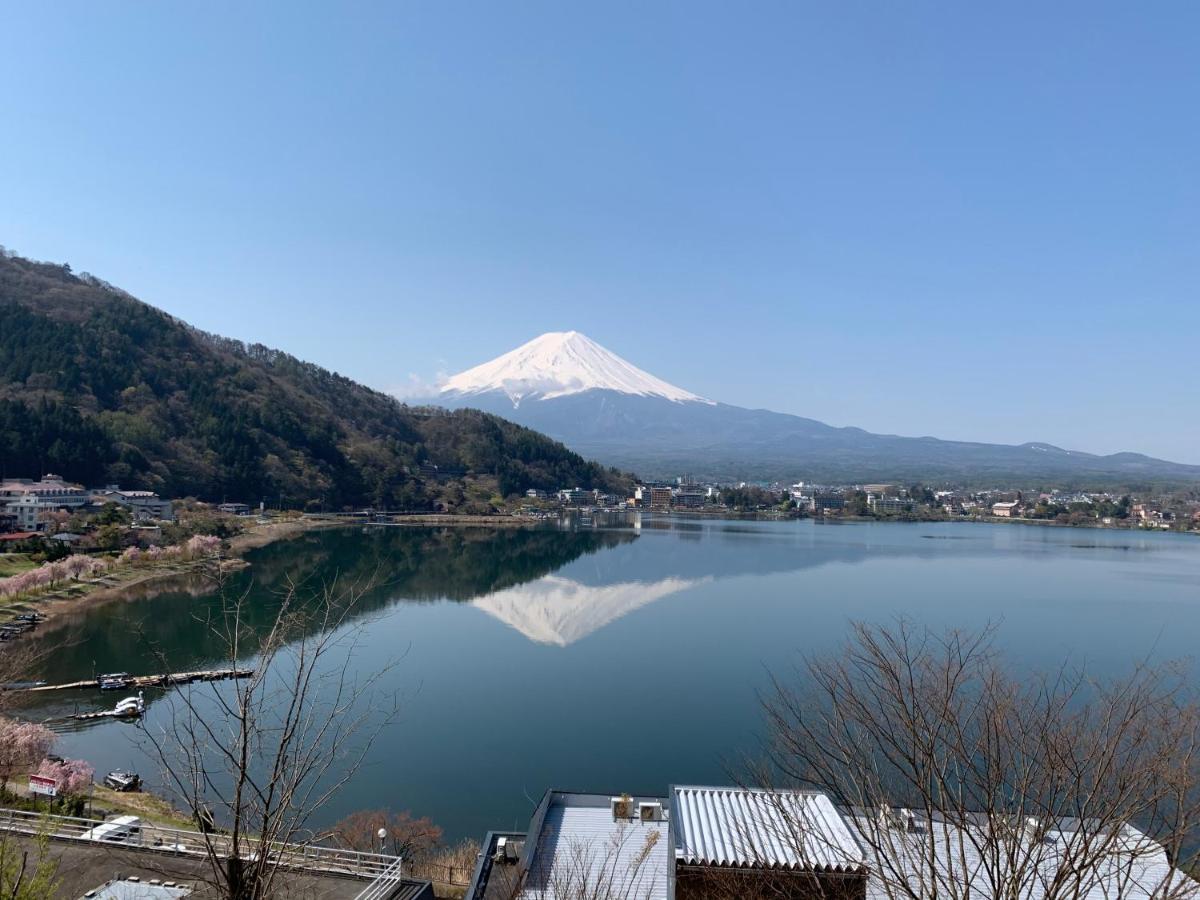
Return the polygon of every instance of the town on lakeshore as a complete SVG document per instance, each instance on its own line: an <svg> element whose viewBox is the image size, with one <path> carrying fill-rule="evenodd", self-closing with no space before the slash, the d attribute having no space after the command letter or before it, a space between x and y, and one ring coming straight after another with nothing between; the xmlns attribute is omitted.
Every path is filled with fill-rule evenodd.
<svg viewBox="0 0 1200 900"><path fill-rule="evenodd" d="M642 511L661 513L725 515L744 514L841 519L867 518L896 521L982 521L1017 520L1035 523L1094 527L1137 528L1184 532L1200 530L1200 490L1183 490L1136 493L1104 491L933 488L921 485L875 484L826 485L807 483L699 483L683 475L672 481L636 483L629 497L573 486L550 491L530 487L521 498L498 506L491 512L542 518L586 511ZM192 499L164 499L151 490L123 490L118 484L92 487L71 483L53 473L38 478L7 478L0 482L0 552L36 552L52 560L74 551L100 552L161 545L164 539L188 530L177 527L177 506L185 522L221 528L224 537L250 517L265 522L282 515L296 516L306 510L267 509L265 499L253 505L238 501L209 504ZM370 519L420 514L410 510L395 511L347 508L328 515ZM420 475L435 481L439 476L438 466L426 466ZM319 519L327 513L308 511L307 516Z"/></svg>
<svg viewBox="0 0 1200 900"><path fill-rule="evenodd" d="M0 231L0 900L1200 900L1200 422L1195 361L1200 324L1200 2L940 3L69 2L3 5Z"/></svg>

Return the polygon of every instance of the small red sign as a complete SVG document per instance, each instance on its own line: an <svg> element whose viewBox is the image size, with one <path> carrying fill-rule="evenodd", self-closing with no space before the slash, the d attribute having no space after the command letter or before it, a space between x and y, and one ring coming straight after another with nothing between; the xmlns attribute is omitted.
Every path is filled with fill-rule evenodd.
<svg viewBox="0 0 1200 900"><path fill-rule="evenodd" d="M51 778L35 775L29 775L29 789L31 793L40 794L50 796L57 796L58 788L57 780Z"/></svg>

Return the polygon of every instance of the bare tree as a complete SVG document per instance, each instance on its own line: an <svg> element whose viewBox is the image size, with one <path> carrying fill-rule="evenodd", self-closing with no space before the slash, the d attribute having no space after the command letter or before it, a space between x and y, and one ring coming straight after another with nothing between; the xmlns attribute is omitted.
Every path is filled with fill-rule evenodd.
<svg viewBox="0 0 1200 900"><path fill-rule="evenodd" d="M780 789L769 792L776 817L793 823L795 853L820 854L821 832L795 820L789 800L796 788L823 790L845 813L861 849L874 896L907 900L988 898L1196 897L1198 884L1190 877L1198 844L1200 707L1182 670L1141 665L1123 678L1100 680L1067 666L1048 674L1019 679L1006 671L994 642L995 632L933 634L902 621L891 627L855 626L852 639L839 652L807 660L789 681L777 677L763 702L770 731L764 761L752 767L752 781Z"/></svg>
<svg viewBox="0 0 1200 900"><path fill-rule="evenodd" d="M350 849L370 852L380 850L381 846L404 859L406 871L412 871L412 865L421 860L440 845L443 831L427 817L414 818L407 809L398 813L387 809L375 810L360 810L336 823L331 830L331 835L339 845ZM381 840L378 834L382 832L386 836Z"/></svg>
<svg viewBox="0 0 1200 900"><path fill-rule="evenodd" d="M162 727L148 734L148 741L161 766L174 799L200 822L214 890L229 900L258 900L276 894L277 877L296 847L320 842L310 827L311 817L356 774L378 733L396 718L396 694L382 690L381 679L395 665L394 661L364 677L351 664L366 625L349 617L369 585L336 583L316 586L289 584L276 613L265 620L246 594L227 599L223 583L218 614L208 621L231 670L253 664L253 674L248 678L186 686L168 695L169 713ZM164 671L170 671L166 658L159 658Z"/></svg>

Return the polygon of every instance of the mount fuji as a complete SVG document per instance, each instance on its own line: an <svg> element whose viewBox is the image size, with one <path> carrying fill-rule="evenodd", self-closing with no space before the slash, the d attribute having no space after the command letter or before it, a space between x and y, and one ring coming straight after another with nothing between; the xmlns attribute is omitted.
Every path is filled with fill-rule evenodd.
<svg viewBox="0 0 1200 900"><path fill-rule="evenodd" d="M704 480L759 479L797 479L844 482L916 480L982 484L1054 482L1060 486L1200 481L1200 466L1173 463L1134 453L1099 455L1064 449L1045 443L995 444L878 434L852 427L834 427L809 418L715 402L651 375L577 331L546 333L508 353L447 379L431 402L451 408L471 407L494 413L558 439L579 453L652 479L688 474Z"/></svg>

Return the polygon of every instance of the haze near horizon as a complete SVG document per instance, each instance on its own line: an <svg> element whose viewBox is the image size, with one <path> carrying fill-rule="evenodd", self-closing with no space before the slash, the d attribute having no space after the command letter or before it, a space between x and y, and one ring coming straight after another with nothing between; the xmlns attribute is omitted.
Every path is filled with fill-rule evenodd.
<svg viewBox="0 0 1200 900"><path fill-rule="evenodd" d="M10 85L0 242L19 253L89 271L204 329L278 347L380 388L413 391L497 357L547 331L578 330L657 378L703 397L888 433L1010 443L1034 440L1100 453L1130 449L1181 462L1200 462L1192 356L1200 315L1192 298L1200 271L1200 123L1200 66L1193 47L1200 9L1176 2L1147 11L1111 3L971 9L939 6L804 8L782 5L594 8L422 6L97 7L82 3L8 10L9 49L0 66Z"/></svg>

